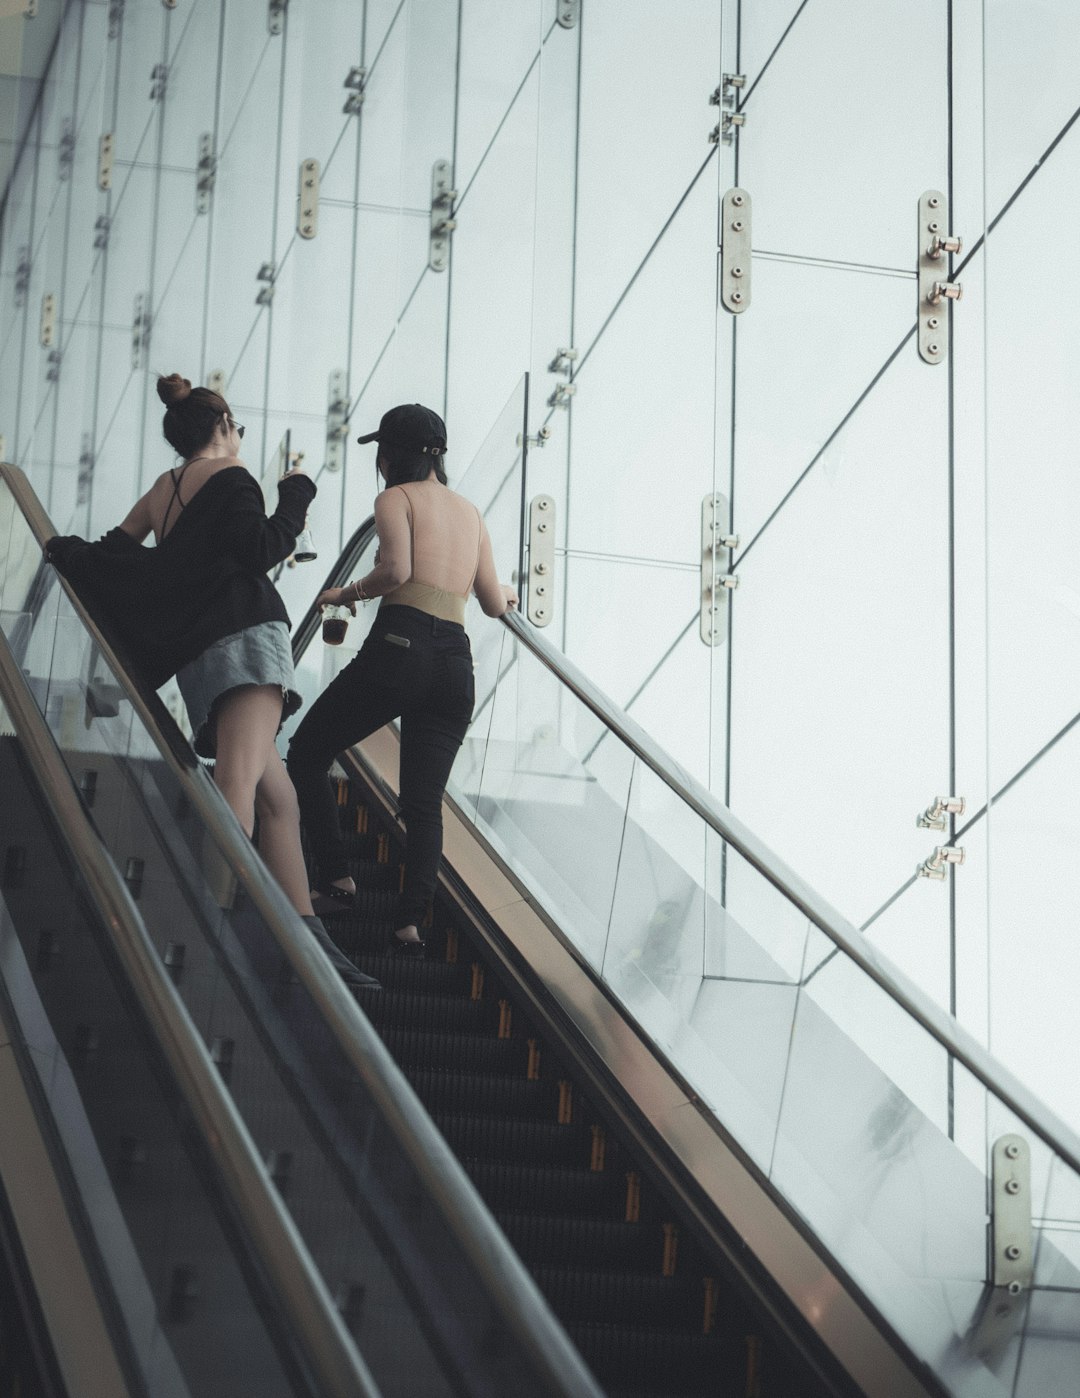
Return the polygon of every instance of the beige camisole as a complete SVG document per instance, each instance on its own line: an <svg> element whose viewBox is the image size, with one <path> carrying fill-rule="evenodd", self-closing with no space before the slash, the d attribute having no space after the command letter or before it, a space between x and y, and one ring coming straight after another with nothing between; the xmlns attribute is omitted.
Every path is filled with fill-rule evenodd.
<svg viewBox="0 0 1080 1398"><path fill-rule="evenodd" d="M464 622L466 605L473 586L479 561L483 526L479 510L475 507L477 526L476 554L467 588L463 594L424 581L416 576L416 570L423 567L429 531L438 528L437 523L428 517L428 512L422 504L418 510L418 499L403 484L391 488L402 490L409 504L409 523L412 548L413 576L382 597L382 605L406 605L438 618L460 624Z"/></svg>

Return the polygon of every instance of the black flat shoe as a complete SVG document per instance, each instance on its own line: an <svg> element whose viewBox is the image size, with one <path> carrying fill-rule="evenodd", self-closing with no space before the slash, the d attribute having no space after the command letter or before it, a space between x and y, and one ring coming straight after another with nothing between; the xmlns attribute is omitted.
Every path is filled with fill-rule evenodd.
<svg viewBox="0 0 1080 1398"><path fill-rule="evenodd" d="M426 943L423 939L417 940L404 940L398 937L395 932L390 935L390 951L393 956L415 959L425 959L427 951Z"/></svg>
<svg viewBox="0 0 1080 1398"><path fill-rule="evenodd" d="M312 932L315 938L350 991L375 991L383 989L381 983L375 978L364 973L350 961L333 941L318 916L304 915L302 919Z"/></svg>
<svg viewBox="0 0 1080 1398"><path fill-rule="evenodd" d="M312 890L312 904L315 915L320 917L350 911L355 907L357 892L331 886L324 890Z"/></svg>

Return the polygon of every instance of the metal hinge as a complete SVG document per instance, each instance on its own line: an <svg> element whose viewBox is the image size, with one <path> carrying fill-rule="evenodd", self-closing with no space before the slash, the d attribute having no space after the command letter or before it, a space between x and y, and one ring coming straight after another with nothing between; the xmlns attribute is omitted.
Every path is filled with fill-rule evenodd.
<svg viewBox="0 0 1080 1398"><path fill-rule="evenodd" d="M143 293L137 293L134 299L134 308L132 326L132 368L137 369L145 367L146 352L149 345L151 327L149 310Z"/></svg>
<svg viewBox="0 0 1080 1398"><path fill-rule="evenodd" d="M340 369L330 372L326 428L326 469L335 472L341 469L344 459L344 443L347 432L348 402L347 371Z"/></svg>
<svg viewBox="0 0 1080 1398"><path fill-rule="evenodd" d="M47 355L46 382L57 382L60 375L60 368L62 360L62 350L54 348Z"/></svg>
<svg viewBox="0 0 1080 1398"><path fill-rule="evenodd" d="M722 202L721 265L721 298L725 307L736 314L746 310L750 303L751 295L752 230L751 223L752 206L750 194L745 190L737 187L727 191Z"/></svg>
<svg viewBox="0 0 1080 1398"><path fill-rule="evenodd" d="M576 384L570 382L558 383L547 401L548 407L568 407L570 399L576 394L577 389Z"/></svg>
<svg viewBox="0 0 1080 1398"><path fill-rule="evenodd" d="M14 303L16 307L21 307L25 304L31 276L31 268L30 249L29 245L22 245L18 251L14 287Z"/></svg>
<svg viewBox="0 0 1080 1398"><path fill-rule="evenodd" d="M1032 1226L1030 1149L1024 1138L1016 1133L1001 1136L994 1144L992 1154L992 1193L991 1232L992 1282L995 1287L1004 1287L1015 1295L1032 1285L1034 1271L1034 1243Z"/></svg>
<svg viewBox="0 0 1080 1398"><path fill-rule="evenodd" d="M216 168L216 158L213 147L213 133L204 133L200 136L198 147L196 196L195 205L197 214L206 214L210 206L210 198L215 184Z"/></svg>
<svg viewBox="0 0 1080 1398"><path fill-rule="evenodd" d="M162 101L166 93L168 78L168 66L162 62L153 66L151 74L151 84L150 101Z"/></svg>
<svg viewBox="0 0 1080 1398"><path fill-rule="evenodd" d="M962 847L950 846L935 847L931 856L917 866L916 875L938 881L944 881L947 871L947 866L964 864L965 852Z"/></svg>
<svg viewBox="0 0 1080 1398"><path fill-rule="evenodd" d="M82 435L82 447L79 459L77 482L77 505L83 505L88 501L95 465L95 459L91 434L87 432Z"/></svg>
<svg viewBox="0 0 1080 1398"><path fill-rule="evenodd" d="M314 158L308 158L301 163L299 173L297 228L298 235L305 239L313 239L317 234L320 187L320 162Z"/></svg>
<svg viewBox="0 0 1080 1398"><path fill-rule="evenodd" d="M273 298L276 273L276 265L272 262L265 262L260 267L256 275L257 281L263 284L257 293L256 300L256 305L269 305Z"/></svg>
<svg viewBox="0 0 1080 1398"><path fill-rule="evenodd" d="M343 85L350 93L342 109L344 114L358 114L363 104L366 93L367 69L360 66L355 66L350 69Z"/></svg>
<svg viewBox="0 0 1080 1398"><path fill-rule="evenodd" d="M947 824L946 815L963 815L966 808L965 798L948 796L946 797L935 797L934 802L915 819L917 828L945 831Z"/></svg>
<svg viewBox="0 0 1080 1398"><path fill-rule="evenodd" d="M73 123L70 117L65 117L62 123L62 127L58 145L58 179L62 182L69 180L74 160L75 142L75 133Z"/></svg>
<svg viewBox="0 0 1080 1398"><path fill-rule="evenodd" d="M448 267L450 236L457 224L451 216L457 192L452 186L452 172L450 160L437 160L433 166L431 204L429 266L432 271L444 271Z"/></svg>
<svg viewBox="0 0 1080 1398"><path fill-rule="evenodd" d="M125 6L125 0L110 0L108 12L108 27L107 34L109 39L114 39L118 36L122 24Z"/></svg>
<svg viewBox="0 0 1080 1398"><path fill-rule="evenodd" d="M918 225L918 347L921 358L929 364L942 363L947 356L949 344L949 315L943 301L959 300L962 296L962 285L949 279L945 269L945 257L959 254L962 250L962 240L947 232L949 218L947 200L940 191L931 190L924 193L919 200Z"/></svg>
<svg viewBox="0 0 1080 1398"><path fill-rule="evenodd" d="M555 546L555 500L547 494L534 497L530 504L529 529L529 569L527 595L527 618L538 628L549 625L553 617L553 601Z"/></svg>
<svg viewBox="0 0 1080 1398"><path fill-rule="evenodd" d="M565 372L572 372L572 367L578 356L578 352L574 347L557 349L553 358L547 366L549 371L554 373Z"/></svg>
<svg viewBox="0 0 1080 1398"><path fill-rule="evenodd" d="M525 446L529 448L543 448L552 435L552 430L550 426L544 425L538 429L536 436L527 435L519 433L516 439L516 445L520 447Z"/></svg>
<svg viewBox="0 0 1080 1398"><path fill-rule="evenodd" d="M106 132L100 137L99 146L98 174L97 181L99 189L104 190L110 189L113 166L114 150L114 133Z"/></svg>
<svg viewBox="0 0 1080 1398"><path fill-rule="evenodd" d="M722 77L721 85L716 88L709 98L710 105L732 108L736 105L739 92L746 86L746 76L742 74L729 74L725 73Z"/></svg>
<svg viewBox="0 0 1080 1398"><path fill-rule="evenodd" d="M571 29L577 25L580 17L580 0L557 0L557 21L560 26L566 29Z"/></svg>
<svg viewBox="0 0 1080 1398"><path fill-rule="evenodd" d="M269 0L268 13L268 30L271 35L280 35L283 31L288 0Z"/></svg>
<svg viewBox="0 0 1080 1398"><path fill-rule="evenodd" d="M724 108L719 122L709 134L709 141L713 144L731 144L734 139L735 131L746 124L746 115L737 110L738 95L746 84L746 76L739 74L724 74L721 85L714 90L710 97L710 104Z"/></svg>
<svg viewBox="0 0 1080 1398"><path fill-rule="evenodd" d="M729 502L723 494L707 494L703 499L701 513L701 538L699 635L703 643L713 648L724 643L727 629L727 604L722 599L721 588L732 592L738 585L738 576L730 571L731 554L739 542L738 535L728 532ZM727 558L722 560L719 556L722 550L727 550Z"/></svg>
<svg viewBox="0 0 1080 1398"><path fill-rule="evenodd" d="M55 319L56 305L54 293L45 293L42 299L41 308L40 333L40 344L47 349L53 345L55 337Z"/></svg>

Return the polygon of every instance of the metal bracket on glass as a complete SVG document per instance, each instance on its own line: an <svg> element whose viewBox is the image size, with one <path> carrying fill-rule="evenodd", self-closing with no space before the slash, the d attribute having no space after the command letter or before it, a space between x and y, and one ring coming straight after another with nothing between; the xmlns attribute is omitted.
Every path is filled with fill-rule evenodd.
<svg viewBox="0 0 1080 1398"><path fill-rule="evenodd" d="M26 0L22 14L27 18L35 18L38 14L38 0Z"/></svg>
<svg viewBox="0 0 1080 1398"><path fill-rule="evenodd" d="M336 370L331 372L329 379L326 437L326 455L325 466L327 470L335 472L341 469L344 461L344 443L347 432L348 398L346 370Z"/></svg>
<svg viewBox="0 0 1080 1398"><path fill-rule="evenodd" d="M268 13L268 30L271 35L280 35L283 31L288 0L269 0Z"/></svg>
<svg viewBox="0 0 1080 1398"><path fill-rule="evenodd" d="M935 848L932 855L917 866L917 875L942 882L946 875L948 865L959 865L965 862L965 852L962 847L944 846Z"/></svg>
<svg viewBox="0 0 1080 1398"><path fill-rule="evenodd" d="M916 824L917 828L945 831L948 815L963 815L966 808L966 801L963 797L949 796L945 797L936 797L933 803L917 817Z"/></svg>
<svg viewBox="0 0 1080 1398"><path fill-rule="evenodd" d="M266 262L261 265L256 275L257 281L263 283L258 292L256 298L256 305L269 305L273 298L276 273L276 265L272 262Z"/></svg>
<svg viewBox="0 0 1080 1398"><path fill-rule="evenodd" d="M542 448L550 438L552 434L552 428L545 424L538 429L536 436L528 436L519 433L515 443L520 447L522 446Z"/></svg>
<svg viewBox="0 0 1080 1398"><path fill-rule="evenodd" d="M135 295L132 328L132 369L145 368L146 354L150 337L150 317L143 292Z"/></svg>
<svg viewBox="0 0 1080 1398"><path fill-rule="evenodd" d="M1032 1225L1030 1148L1024 1138L1016 1134L1001 1136L994 1144L992 1154L991 1250L994 1287L1005 1287L1013 1295L1032 1285L1034 1266L1034 1245Z"/></svg>
<svg viewBox="0 0 1080 1398"><path fill-rule="evenodd" d="M573 364L578 359L578 351L573 347L557 349L553 358L547 366L549 371L554 373L571 372Z"/></svg>
<svg viewBox="0 0 1080 1398"><path fill-rule="evenodd" d="M208 212L210 204L210 197L215 184L216 162L213 146L213 137L211 133L204 133L199 137L197 163L197 177L195 206L197 214L204 214Z"/></svg>
<svg viewBox="0 0 1080 1398"><path fill-rule="evenodd" d="M432 172L429 266L432 271L446 271L449 258L450 236L457 225L451 215L457 192L453 187L451 163L447 160L435 161Z"/></svg>
<svg viewBox="0 0 1080 1398"><path fill-rule="evenodd" d="M363 104L366 92L367 69L360 66L352 66L342 86L350 92L342 109L344 114L351 115L359 113Z"/></svg>
<svg viewBox="0 0 1080 1398"><path fill-rule="evenodd" d="M723 644L726 638L727 604L721 600L720 589L733 590L738 584L738 576L730 572L731 553L739 545L738 535L726 532L730 505L723 494L710 494L703 497L701 515L701 588L699 634L703 643L711 647ZM721 561L718 556L721 550L727 550L727 558Z"/></svg>
<svg viewBox="0 0 1080 1398"><path fill-rule="evenodd" d="M70 177L74 159L75 141L75 135L73 123L70 117L64 117L58 144L58 180L62 182L67 181Z"/></svg>
<svg viewBox="0 0 1080 1398"><path fill-rule="evenodd" d="M557 21L560 26L566 29L574 28L577 24L580 16L580 0L557 0Z"/></svg>
<svg viewBox="0 0 1080 1398"><path fill-rule="evenodd" d="M962 284L952 282L945 273L944 258L960 253L962 240L947 232L949 219L947 199L940 191L931 190L924 193L919 200L918 223L918 346L920 355L925 362L935 364L943 362L947 356L949 344L949 315L943 301L961 299Z"/></svg>
<svg viewBox="0 0 1080 1398"><path fill-rule="evenodd" d="M54 383L58 381L60 374L60 369L62 358L62 350L54 348L50 350L47 357L46 380L48 382Z"/></svg>
<svg viewBox="0 0 1080 1398"><path fill-rule="evenodd" d="M93 246L95 250L105 250L108 245L111 226L111 221L107 215L99 215L95 221Z"/></svg>
<svg viewBox="0 0 1080 1398"><path fill-rule="evenodd" d="M168 66L162 62L154 65L151 74L151 84L150 101L162 101L166 93L168 77Z"/></svg>
<svg viewBox="0 0 1080 1398"><path fill-rule="evenodd" d="M51 293L47 293L42 297L40 328L40 344L47 349L53 345L55 337L55 317L56 307L55 296Z"/></svg>
<svg viewBox="0 0 1080 1398"><path fill-rule="evenodd" d="M226 375L224 370L219 369L209 372L206 379L206 387L212 391L220 395L224 395L226 380Z"/></svg>
<svg viewBox="0 0 1080 1398"><path fill-rule="evenodd" d="M31 261L29 245L22 245L18 251L15 274L14 291L14 305L21 309L25 304L31 276Z"/></svg>
<svg viewBox="0 0 1080 1398"><path fill-rule="evenodd" d="M309 240L315 237L318 229L318 220L320 185L320 170L319 161L314 158L308 158L301 163L299 173L297 231L300 237Z"/></svg>
<svg viewBox="0 0 1080 1398"><path fill-rule="evenodd" d="M111 188L114 151L114 136L112 132L106 132L100 137L99 144L98 176L97 181L99 189L104 191Z"/></svg>
<svg viewBox="0 0 1080 1398"><path fill-rule="evenodd" d="M108 25L107 36L110 40L116 38L120 32L126 0L110 0L108 11Z"/></svg>
<svg viewBox="0 0 1080 1398"><path fill-rule="evenodd" d="M95 455L93 449L93 438L90 432L83 432L82 437L81 450L79 458L77 480L77 505L84 505L88 500L95 467Z"/></svg>
<svg viewBox="0 0 1080 1398"><path fill-rule="evenodd" d="M177 3L177 0L162 0L164 7L168 9L172 9L176 7Z"/></svg>
<svg viewBox="0 0 1080 1398"><path fill-rule="evenodd" d="M553 616L553 600L555 545L555 500L549 495L538 495L530 502L529 529L529 564L527 598L527 617L536 627L544 627L550 624Z"/></svg>
<svg viewBox="0 0 1080 1398"><path fill-rule="evenodd" d="M569 382L557 384L547 401L548 407L569 407L569 401L576 393L576 384Z"/></svg>
<svg viewBox="0 0 1080 1398"><path fill-rule="evenodd" d="M751 199L748 191L736 187L726 192L722 205L721 255L721 299L728 310L736 314L746 310L751 300Z"/></svg>

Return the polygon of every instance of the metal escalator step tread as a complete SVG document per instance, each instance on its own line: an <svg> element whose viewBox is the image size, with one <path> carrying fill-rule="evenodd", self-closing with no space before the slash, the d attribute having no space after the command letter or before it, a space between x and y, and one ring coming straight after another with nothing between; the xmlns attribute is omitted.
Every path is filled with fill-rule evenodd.
<svg viewBox="0 0 1080 1398"><path fill-rule="evenodd" d="M526 1078L508 1078L502 1075L461 1074L443 1069L428 1070L424 1069L410 1073L411 1083L430 1113L497 1113L504 1117L555 1120L558 1103L558 1084L552 1080L533 1081Z"/></svg>
<svg viewBox="0 0 1080 1398"><path fill-rule="evenodd" d="M589 1161L590 1137L586 1129L572 1125L561 1125L554 1121L523 1120L498 1116L483 1116L436 1112L435 1121L450 1146L461 1159L506 1160L517 1160L525 1163L574 1166L587 1166Z"/></svg>
<svg viewBox="0 0 1080 1398"><path fill-rule="evenodd" d="M473 1159L467 1159L462 1163L491 1210L567 1215L586 1214L609 1218L621 1216L625 1198L625 1181L586 1169Z"/></svg>
<svg viewBox="0 0 1080 1398"><path fill-rule="evenodd" d="M349 937L340 935L335 927L334 939L359 967L380 980L386 990L428 995L445 996L458 995L468 999L471 977L470 968L430 958L420 960L391 956L385 950L373 949L364 941L358 945L351 945Z"/></svg>
<svg viewBox="0 0 1080 1398"><path fill-rule="evenodd" d="M501 1073L525 1077L528 1059L528 1047L524 1041L513 1039L501 1040L496 1037L461 1033L454 1034L411 1028L390 1027L383 1031L381 1037L394 1058L404 1068L416 1067L433 1068L451 1064L462 1072Z"/></svg>
<svg viewBox="0 0 1080 1398"><path fill-rule="evenodd" d="M677 1332L692 1338L702 1338L703 1306L703 1284L700 1278L666 1278L657 1273L643 1274L624 1270L545 1265L532 1268L533 1277L555 1311L564 1320L579 1324L645 1325L657 1330Z"/></svg>
<svg viewBox="0 0 1080 1398"><path fill-rule="evenodd" d="M474 1001L464 995L453 996L425 994L418 990L407 990L389 986L384 982L384 993L367 1010L370 1019L380 1030L391 1027L416 1030L462 1032L497 1035L499 1021L499 1006L493 1001Z"/></svg>
<svg viewBox="0 0 1080 1398"><path fill-rule="evenodd" d="M566 1325L568 1334L601 1384L609 1389L617 1384L630 1385L649 1394L655 1388L679 1393L684 1398L712 1398L716 1395L741 1392L736 1383L745 1378L745 1352L739 1341L720 1335L687 1335L646 1326L571 1322Z"/></svg>
<svg viewBox="0 0 1080 1398"><path fill-rule="evenodd" d="M515 1249L530 1268L570 1263L586 1256L595 1264L654 1273L659 1269L663 1247L663 1234L656 1224L627 1223L618 1218L583 1218L575 1216L543 1215L503 1211L497 1214L498 1222Z"/></svg>

